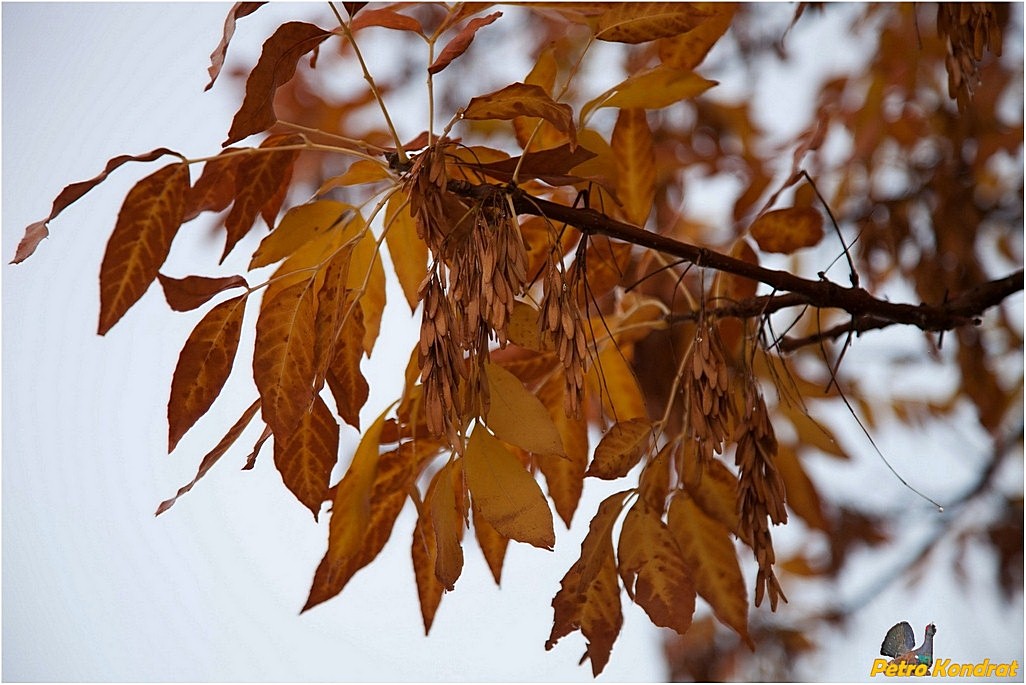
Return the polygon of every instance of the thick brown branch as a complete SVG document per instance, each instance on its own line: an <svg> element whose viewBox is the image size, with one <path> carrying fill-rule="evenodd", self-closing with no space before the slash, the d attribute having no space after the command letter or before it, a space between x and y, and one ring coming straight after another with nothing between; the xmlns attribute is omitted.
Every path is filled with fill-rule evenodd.
<svg viewBox="0 0 1026 685"><path fill-rule="evenodd" d="M450 190L466 196L482 198L499 192L510 193L514 209L520 214L540 216L573 226L586 234L600 234L683 259L695 265L729 273L758 281L789 295L773 304L773 300L784 296L757 298L745 309L723 315L757 316L784 306L810 305L819 308L836 308L847 312L856 321L864 319L874 323L873 328L896 324L911 325L930 331L942 331L977 323L977 316L1012 293L1023 290L1023 271L981 286L941 305L896 303L877 298L862 288L842 286L823 277L818 280L806 279L787 272L767 268L746 262L712 250L680 241L621 222L595 210L570 207L530 195L520 190L486 184L476 185L460 181L451 181Z"/></svg>

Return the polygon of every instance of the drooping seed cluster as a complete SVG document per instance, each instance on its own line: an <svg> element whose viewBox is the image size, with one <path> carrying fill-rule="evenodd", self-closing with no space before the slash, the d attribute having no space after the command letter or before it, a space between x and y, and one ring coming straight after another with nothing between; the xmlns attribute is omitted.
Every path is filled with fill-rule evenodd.
<svg viewBox="0 0 1026 685"><path fill-rule="evenodd" d="M564 370L565 385L564 400L564 410L567 416L579 419L582 414L582 405L587 341L580 311L573 293L573 289L568 286L565 274L558 263L552 260L545 271L544 292L540 315L540 326L542 333L553 345Z"/></svg>
<svg viewBox="0 0 1026 685"><path fill-rule="evenodd" d="M769 596L771 607L775 611L779 599L787 600L774 573L775 555L769 525L785 523L787 519L784 482L774 462L777 451L777 442L763 397L753 381L746 391L744 418L739 427L735 459L739 472L738 498L739 532L750 540L759 568L757 575L755 603L759 607L765 594Z"/></svg>
<svg viewBox="0 0 1026 685"><path fill-rule="evenodd" d="M526 284L526 248L507 197L500 189L470 201L449 191L442 149L433 147L416 158L405 186L420 237L425 240L433 255L435 264L419 290L424 305L418 356L425 395L427 425L434 434L445 434L453 445L459 445L461 432L470 419L487 414L489 404L488 387L484 369L492 339L504 346L508 339L508 326L517 296L522 295Z"/></svg>
<svg viewBox="0 0 1026 685"><path fill-rule="evenodd" d="M690 352L690 361L686 364L682 390L685 395L683 425L687 427L698 448L698 456L703 462L712 458L713 452L722 453L724 444L731 436L731 427L735 412L729 389L729 370L724 354L722 342L715 327L702 323Z"/></svg>
<svg viewBox="0 0 1026 685"><path fill-rule="evenodd" d="M999 57L1002 52L1002 30L998 15L1001 10L996 3L967 2L963 3L938 3L937 27L939 35L948 40L948 50L945 60L948 77L949 96L958 101L960 109L967 106L975 87L980 81L978 66L986 50Z"/></svg>

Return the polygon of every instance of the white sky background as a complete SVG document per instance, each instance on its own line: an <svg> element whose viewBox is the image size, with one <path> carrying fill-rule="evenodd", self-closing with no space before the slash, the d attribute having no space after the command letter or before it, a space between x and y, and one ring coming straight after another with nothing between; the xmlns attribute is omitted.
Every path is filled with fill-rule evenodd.
<svg viewBox="0 0 1026 685"><path fill-rule="evenodd" d="M171 456L167 456L166 399L179 348L202 313L178 314L169 311L156 285L104 339L96 336L99 264L120 204L132 183L167 162L126 165L51 224L51 236L24 265L6 266L26 225L47 215L52 199L67 183L95 176L110 157L165 146L195 157L218 150L242 94L226 77L206 94L208 55L218 42L228 4L3 4L3 676L5 680L146 680L590 681L590 667L576 665L584 644L577 633L548 653L542 648L552 623L550 601L564 572L576 558L591 513L607 488L590 480L572 532L559 529L555 554L513 543L497 590L474 544L467 544L467 565L454 593L444 596L430 636L424 637L409 556L412 511L405 509L382 555L353 579L340 596L298 617L326 542L326 518L319 526L282 486L266 447L254 471L241 473L242 458L257 435L252 428L196 487L160 518L152 515L156 505L193 477L198 462L254 397L246 348L239 350L237 380ZM848 636L822 636L839 646L813 677L836 680L863 679L887 627L900 619L920 627L934 620L943 655L972 661L985 657L1022 659L1022 605L1006 607L990 592L956 595L949 580L931 577L913 598L900 586L857 620ZM601 680L650 681L665 677L657 629L624 596L625 626ZM906 443L881 441L884 450L902 455L899 471L928 471L923 489L951 487L952 475L973 475L974 457L971 428L933 437L940 451L960 434L967 447L942 467ZM252 65L261 44L281 19L311 17L304 7L278 5L240 20L228 63ZM383 348L396 329L385 328L372 367L392 374L371 380L373 405L379 409L396 394L409 346ZM196 249L210 249L201 220L184 226L165 273L213 275L213 260L195 261ZM869 455L858 472L874 479L876 497L905 501L911 496ZM981 559L971 578L982 587L993 575L989 559ZM914 502L909 528L929 526L924 509ZM224 273L243 269L245 246L239 246ZM798 548L797 532L779 534L783 548ZM357 435L344 428L343 449L352 449ZM405 306L395 289L389 296L399 316Z"/></svg>

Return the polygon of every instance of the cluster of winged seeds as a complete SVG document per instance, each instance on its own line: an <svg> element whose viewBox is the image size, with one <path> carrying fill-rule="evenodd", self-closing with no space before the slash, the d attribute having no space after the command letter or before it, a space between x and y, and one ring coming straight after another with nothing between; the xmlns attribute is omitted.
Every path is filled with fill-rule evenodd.
<svg viewBox="0 0 1026 685"><path fill-rule="evenodd" d="M948 76L949 96L958 101L960 107L965 107L971 98L975 87L980 81L978 66L986 51L999 56L1002 52L1002 23L997 15L998 11L1008 11L993 3L968 2L964 3L939 3L937 23L939 35L948 39L948 50L945 60Z"/></svg>

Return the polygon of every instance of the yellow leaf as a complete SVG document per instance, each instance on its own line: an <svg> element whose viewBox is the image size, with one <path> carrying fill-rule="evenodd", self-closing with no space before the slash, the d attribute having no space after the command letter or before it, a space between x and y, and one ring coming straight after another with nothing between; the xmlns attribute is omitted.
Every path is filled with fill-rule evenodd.
<svg viewBox="0 0 1026 685"><path fill-rule="evenodd" d="M396 193L390 199L386 207L385 224L385 236L394 270L412 313L419 303L419 287L427 273L428 249L426 244L418 235L416 226L409 209L409 204L400 193Z"/></svg>
<svg viewBox="0 0 1026 685"><path fill-rule="evenodd" d="M617 179L617 193L623 205L627 220L638 226L643 226L652 210L655 191L655 159L651 134L644 109L626 108L621 110L612 133L611 146L619 162L619 171Z"/></svg>
<svg viewBox="0 0 1026 685"><path fill-rule="evenodd" d="M255 269L278 261L295 253L308 242L329 231L340 231L350 218L353 211L352 206L345 203L328 200L321 200L297 206L289 210L271 233L263 239L250 261L249 269Z"/></svg>
<svg viewBox="0 0 1026 685"><path fill-rule="evenodd" d="M647 410L636 378L633 371L623 357L621 350L612 344L607 344L600 349L597 362L589 367L586 373L589 393L595 396L601 397L607 413L616 421L647 417ZM599 330L600 323L594 329Z"/></svg>
<svg viewBox="0 0 1026 685"><path fill-rule="evenodd" d="M364 317L365 332L362 347L369 358L380 331L381 322L386 300L384 271L376 240L371 232L367 231L355 245L349 271L347 287L359 294Z"/></svg>
<svg viewBox="0 0 1026 685"><path fill-rule="evenodd" d="M479 423L473 430L463 458L463 465L474 508L502 536L551 550L555 543L551 511L538 484L514 455Z"/></svg>
<svg viewBox="0 0 1026 685"><path fill-rule="evenodd" d="M677 543L657 511L650 507L644 499L639 499L631 508L625 518L618 545L619 572L628 593L646 612L655 625L671 628L683 636L690 626L695 607L695 589Z"/></svg>
<svg viewBox="0 0 1026 685"><path fill-rule="evenodd" d="M531 305L518 300L514 302L514 307L507 326L508 339L515 344L524 348L540 352L551 352L554 348L553 344L542 335L539 323L539 311Z"/></svg>
<svg viewBox="0 0 1026 685"><path fill-rule="evenodd" d="M304 414L297 427L285 440L274 440L274 462L286 486L304 506L310 509L316 521L322 504L328 498L330 474L338 458L339 426L328 407L319 396L315 396L311 409Z"/></svg>
<svg viewBox="0 0 1026 685"><path fill-rule="evenodd" d="M692 499L682 492L678 492L671 502L667 518L669 529L676 540L697 591L710 605L719 620L736 631L751 647L752 645L747 628L747 596L730 531L718 521L709 517Z"/></svg>
<svg viewBox="0 0 1026 685"><path fill-rule="evenodd" d="M612 8L600 15L596 28L595 35L598 40L635 44L680 34L693 30L709 15L695 3L685 3L669 2L662 3L646 2L613 3Z"/></svg>
<svg viewBox="0 0 1026 685"><path fill-rule="evenodd" d="M344 174L330 178L322 184L314 195L320 196L335 188L368 183L385 180L390 178L389 172L382 162L363 159L359 159L352 164Z"/></svg>
<svg viewBox="0 0 1026 685"><path fill-rule="evenodd" d="M594 457L586 475L608 480L622 477L637 464L648 449L651 442L652 426L650 422L644 419L633 419L615 424L603 437L596 448Z"/></svg>
<svg viewBox="0 0 1026 685"><path fill-rule="evenodd" d="M607 497L600 505L581 547L581 556L563 577L560 588L552 602L554 613L553 627L544 647L549 650L563 637L579 629L588 641L586 655L592 662L593 675L597 676L608 661L612 646L622 627L622 614L619 596L620 590L611 536L613 526L621 511L624 498L627 492L623 491Z"/></svg>
<svg viewBox="0 0 1026 685"><path fill-rule="evenodd" d="M486 419L489 429L500 439L534 453L543 454L564 454L564 448L558 431L546 409L535 395L528 392L517 377L498 365L486 362L485 369L490 391L490 405Z"/></svg>
<svg viewBox="0 0 1026 685"><path fill-rule="evenodd" d="M461 544L464 522L464 518L461 514L460 502L464 500L462 486L458 490L454 486L454 481L460 477L460 466L457 461L451 459L436 475L433 482L434 488L430 489L425 501L425 506L429 509L436 542L435 577L448 590L452 590L456 581L461 574L464 560Z"/></svg>
<svg viewBox="0 0 1026 685"><path fill-rule="evenodd" d="M704 464L700 464L695 454L685 449L683 457L684 468L681 477L688 493L708 516L724 525L729 531L739 533L739 523L737 509L737 499L738 479L725 465L715 459ZM747 539L742 538L742 542L749 543Z"/></svg>
<svg viewBox="0 0 1026 685"><path fill-rule="evenodd" d="M665 65L660 65L650 69L636 73L584 105L580 113L583 122L594 109L605 107L659 109L683 100L696 97L718 83L707 79L691 71L681 70Z"/></svg>
<svg viewBox="0 0 1026 685"><path fill-rule="evenodd" d="M823 218L819 211L811 207L792 207L767 212L756 219L750 228L750 233L763 251L790 254L799 249L816 245L823 238Z"/></svg>

